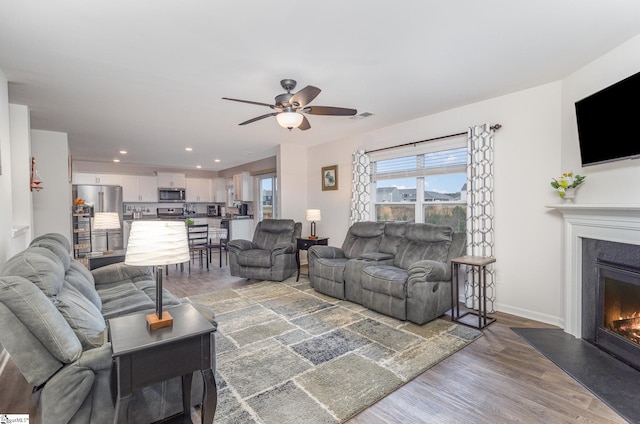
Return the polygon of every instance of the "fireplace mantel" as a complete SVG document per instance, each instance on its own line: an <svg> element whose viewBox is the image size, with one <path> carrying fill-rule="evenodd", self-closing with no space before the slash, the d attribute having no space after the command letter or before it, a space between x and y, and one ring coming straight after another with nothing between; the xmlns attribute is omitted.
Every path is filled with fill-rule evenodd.
<svg viewBox="0 0 640 424"><path fill-rule="evenodd" d="M581 331L582 273L582 239L586 238L631 244L640 245L640 204L570 204L566 203L546 206L551 209L557 209L564 217L563 244L564 326L564 331L578 338L582 337Z"/></svg>

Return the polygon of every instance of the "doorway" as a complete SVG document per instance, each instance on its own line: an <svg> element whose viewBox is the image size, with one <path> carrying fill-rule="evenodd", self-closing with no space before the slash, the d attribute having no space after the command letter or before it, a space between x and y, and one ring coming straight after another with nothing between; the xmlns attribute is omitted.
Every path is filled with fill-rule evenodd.
<svg viewBox="0 0 640 424"><path fill-rule="evenodd" d="M259 199L259 210L258 212L260 220L267 219L278 219L277 208L277 179L276 174L266 174L258 177Z"/></svg>

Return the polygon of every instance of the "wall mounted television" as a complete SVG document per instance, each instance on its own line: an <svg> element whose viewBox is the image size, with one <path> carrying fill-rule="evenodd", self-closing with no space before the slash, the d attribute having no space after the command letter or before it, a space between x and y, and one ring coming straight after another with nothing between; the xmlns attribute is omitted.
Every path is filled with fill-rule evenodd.
<svg viewBox="0 0 640 424"><path fill-rule="evenodd" d="M640 72L576 102L575 106L582 166L587 166L619 160L636 158L640 158L640 139L638 123L640 115Z"/></svg>

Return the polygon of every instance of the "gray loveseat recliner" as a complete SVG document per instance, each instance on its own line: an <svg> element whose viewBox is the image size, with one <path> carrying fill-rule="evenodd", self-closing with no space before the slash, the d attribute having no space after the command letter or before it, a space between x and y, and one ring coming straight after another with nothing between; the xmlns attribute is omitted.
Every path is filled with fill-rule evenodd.
<svg viewBox="0 0 640 424"><path fill-rule="evenodd" d="M451 308L451 259L463 255L466 245L466 234L456 233L450 227L417 223L394 223L360 222L351 226L341 248L329 246L312 246L308 252L310 283L315 290L336 298L349 300L381 313L400 319L422 324L435 319Z"/></svg>
<svg viewBox="0 0 640 424"><path fill-rule="evenodd" d="M288 219L266 219L257 224L252 241L239 239L232 240L228 243L230 274L234 276L253 279L277 281L283 281L297 271L296 252L296 238L300 238L302 225Z"/></svg>
<svg viewBox="0 0 640 424"><path fill-rule="evenodd" d="M155 280L149 267L134 267L119 263L89 271L79 262L71 258L69 241L61 234L48 234L34 239L28 248L9 259L0 273L0 342L6 349L28 382L33 385L39 423L112 423L114 419L114 408L111 389L111 375L112 359L111 345L106 339L106 319L133 313L152 313L155 309ZM151 423L182 412L182 379L178 377L161 383L136 390L129 405L128 415L132 423ZM191 405L201 404L203 389L203 378L193 378ZM166 310L186 302L163 290L163 304ZM216 326L213 310L203 305L194 305L212 324ZM212 357L212 369L215 369L215 353Z"/></svg>

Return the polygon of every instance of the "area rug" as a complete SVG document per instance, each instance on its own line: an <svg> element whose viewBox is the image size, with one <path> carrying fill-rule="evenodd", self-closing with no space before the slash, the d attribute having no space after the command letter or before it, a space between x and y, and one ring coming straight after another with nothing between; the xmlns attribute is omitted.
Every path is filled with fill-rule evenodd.
<svg viewBox="0 0 640 424"><path fill-rule="evenodd" d="M353 303L325 296L312 289L307 281L296 282L292 279L282 282L260 282L240 288L217 291L190 297L191 301L205 304L214 308L218 322L217 341L217 359L218 405L214 423L312 424L344 422L445 358L466 346L483 333L470 328L438 319L424 325L416 325L379 314Z"/></svg>

